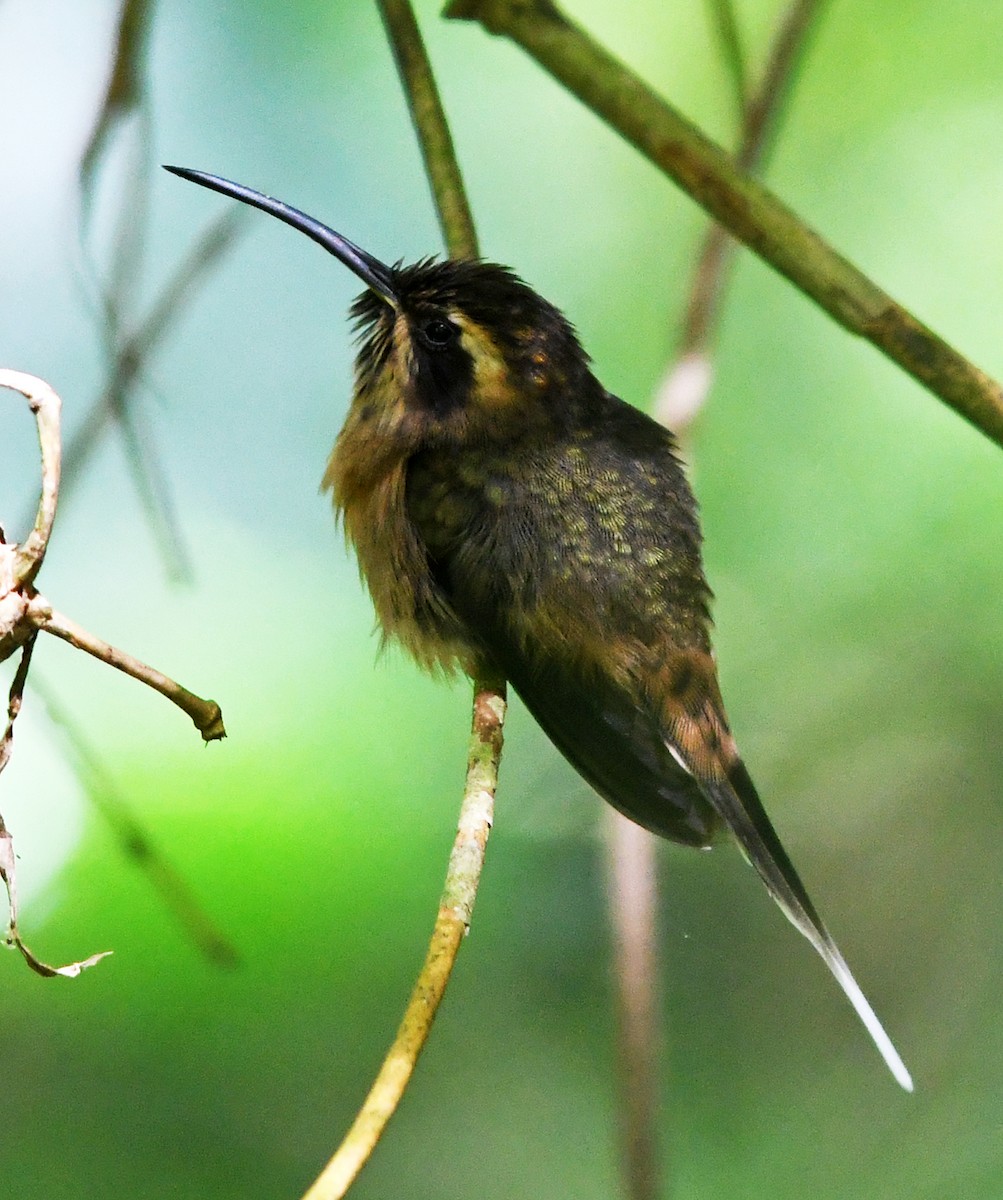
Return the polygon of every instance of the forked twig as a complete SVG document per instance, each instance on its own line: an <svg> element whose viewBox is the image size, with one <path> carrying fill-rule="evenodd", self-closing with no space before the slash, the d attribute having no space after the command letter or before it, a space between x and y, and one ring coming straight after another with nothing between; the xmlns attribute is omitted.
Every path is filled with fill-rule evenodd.
<svg viewBox="0 0 1003 1200"><path fill-rule="evenodd" d="M61 453L59 397L47 383L26 373L0 368L0 387L22 393L35 415L42 458L42 493L32 531L23 545L8 545L0 539L0 662L21 649L21 658L10 689L5 731L0 742L0 772L8 764L12 751L15 721L19 714L36 639L40 632L52 633L136 678L168 697L191 717L207 742L226 736L219 708L214 702L202 700L156 670L102 641L56 612L34 586L48 544L58 502ZM59 968L42 962L26 947L17 929L17 900L14 851L11 838L0 816L0 878L7 889L9 909L8 944L16 946L31 968L45 976L74 976L103 957L103 953Z"/></svg>

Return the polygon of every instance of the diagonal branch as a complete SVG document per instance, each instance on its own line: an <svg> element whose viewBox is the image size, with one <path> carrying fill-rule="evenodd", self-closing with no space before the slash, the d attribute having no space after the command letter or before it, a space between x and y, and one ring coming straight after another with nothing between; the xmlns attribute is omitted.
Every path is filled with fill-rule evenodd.
<svg viewBox="0 0 1003 1200"><path fill-rule="evenodd" d="M70 439L66 448L63 487L64 499L73 494L107 426L116 420L123 421L128 417L129 392L135 385L144 364L162 341L183 309L182 301L224 255L243 226L244 211L234 206L209 226L196 242L135 332L127 337L117 351L111 375L101 395ZM162 508L162 519L168 528L174 528L173 507ZM163 504L163 490L151 481L148 486L159 492L158 504ZM139 472L150 469L149 461L145 467L133 461L133 466Z"/></svg>
<svg viewBox="0 0 1003 1200"><path fill-rule="evenodd" d="M216 702L200 698L166 675L124 651L113 646L85 630L67 617L51 609L42 597L35 597L28 609L37 613L36 622L38 627L145 684L163 695L189 716L205 742L226 737L219 706Z"/></svg>
<svg viewBox="0 0 1003 1200"><path fill-rule="evenodd" d="M88 798L108 824L118 841L122 853L133 859L188 936L205 958L219 967L232 968L240 963L239 953L201 904L187 880L145 829L116 784L110 772L51 688L40 684L36 673L31 690L41 698L50 719L60 732L75 763L78 776L85 778Z"/></svg>
<svg viewBox="0 0 1003 1200"><path fill-rule="evenodd" d="M80 162L80 184L85 214L89 208L97 165L104 155L111 136L117 125L140 105L143 91L142 78L142 65L152 6L149 0L125 0L120 13L113 66L98 117Z"/></svg>
<svg viewBox="0 0 1003 1200"><path fill-rule="evenodd" d="M796 216L783 202L738 167L733 159L605 49L565 17L550 0L451 0L445 15L478 21L490 32L510 37L752 250L798 287L848 330L863 337L1003 448L1003 388L907 311Z"/></svg>

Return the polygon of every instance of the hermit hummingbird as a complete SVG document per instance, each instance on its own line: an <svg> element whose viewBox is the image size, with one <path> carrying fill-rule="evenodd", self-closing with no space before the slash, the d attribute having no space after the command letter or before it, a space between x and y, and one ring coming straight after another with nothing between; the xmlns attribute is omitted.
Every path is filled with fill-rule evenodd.
<svg viewBox="0 0 1003 1200"><path fill-rule="evenodd" d="M669 431L601 386L569 320L507 268L480 260L433 260L389 266L307 214L245 186L200 171L166 167L181 177L263 210L309 236L346 265L367 287L351 309L361 336L352 404L324 475L372 598L384 638L398 641L426 669L504 674L558 750L598 793L633 821L672 841L705 848L727 826L784 914L816 949L855 1009L898 1083L912 1091L911 1077L821 919L765 812L724 714L710 639L710 591L703 574L697 507Z"/></svg>

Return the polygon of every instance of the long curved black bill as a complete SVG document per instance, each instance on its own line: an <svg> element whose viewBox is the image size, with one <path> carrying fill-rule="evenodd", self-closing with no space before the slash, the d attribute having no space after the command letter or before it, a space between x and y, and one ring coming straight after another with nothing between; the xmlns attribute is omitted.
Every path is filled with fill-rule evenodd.
<svg viewBox="0 0 1003 1200"><path fill-rule="evenodd" d="M337 258L362 280L365 284L394 308L399 307L391 270L379 260L327 226L292 206L245 186L205 172L165 164L164 169L182 178L243 202L276 217L309 237Z"/></svg>

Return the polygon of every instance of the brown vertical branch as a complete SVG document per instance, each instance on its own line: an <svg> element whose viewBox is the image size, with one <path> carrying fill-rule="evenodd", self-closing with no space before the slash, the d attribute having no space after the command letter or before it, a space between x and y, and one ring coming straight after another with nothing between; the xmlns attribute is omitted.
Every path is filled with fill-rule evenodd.
<svg viewBox="0 0 1003 1200"><path fill-rule="evenodd" d="M661 1167L657 1121L659 1107L660 1007L658 1003L659 958L656 931L658 896L655 839L614 812L608 821L608 854L611 892L610 909L616 967L622 1157L627 1188L632 1200L654 1200L661 1192ZM698 255L689 294L680 349L657 395L656 416L674 431L684 450L690 426L706 400L712 379L711 345L736 244L721 224L713 223ZM794 0L782 15L758 86L744 105L738 162L747 170L758 170L769 149L823 0ZM737 28L724 28L735 15L728 0L716 4L726 58L732 59L739 43Z"/></svg>
<svg viewBox="0 0 1003 1200"><path fill-rule="evenodd" d="M626 1192L631 1200L655 1200L663 1194L664 1150L659 1131L662 1025L659 982L660 972L657 926L659 892L657 874L657 838L610 807L606 817L606 836L609 909L613 949L613 971L617 1025L617 1063L621 1160Z"/></svg>
<svg viewBox="0 0 1003 1200"><path fill-rule="evenodd" d="M378 1142L402 1098L426 1042L472 914L492 821L506 710L506 687L504 678L483 678L474 680L474 701L464 796L438 913L426 957L395 1039L349 1132L302 1200L338 1200L347 1192ZM477 257L476 234L447 124L422 39L409 0L377 0L408 101L449 254L453 257Z"/></svg>

